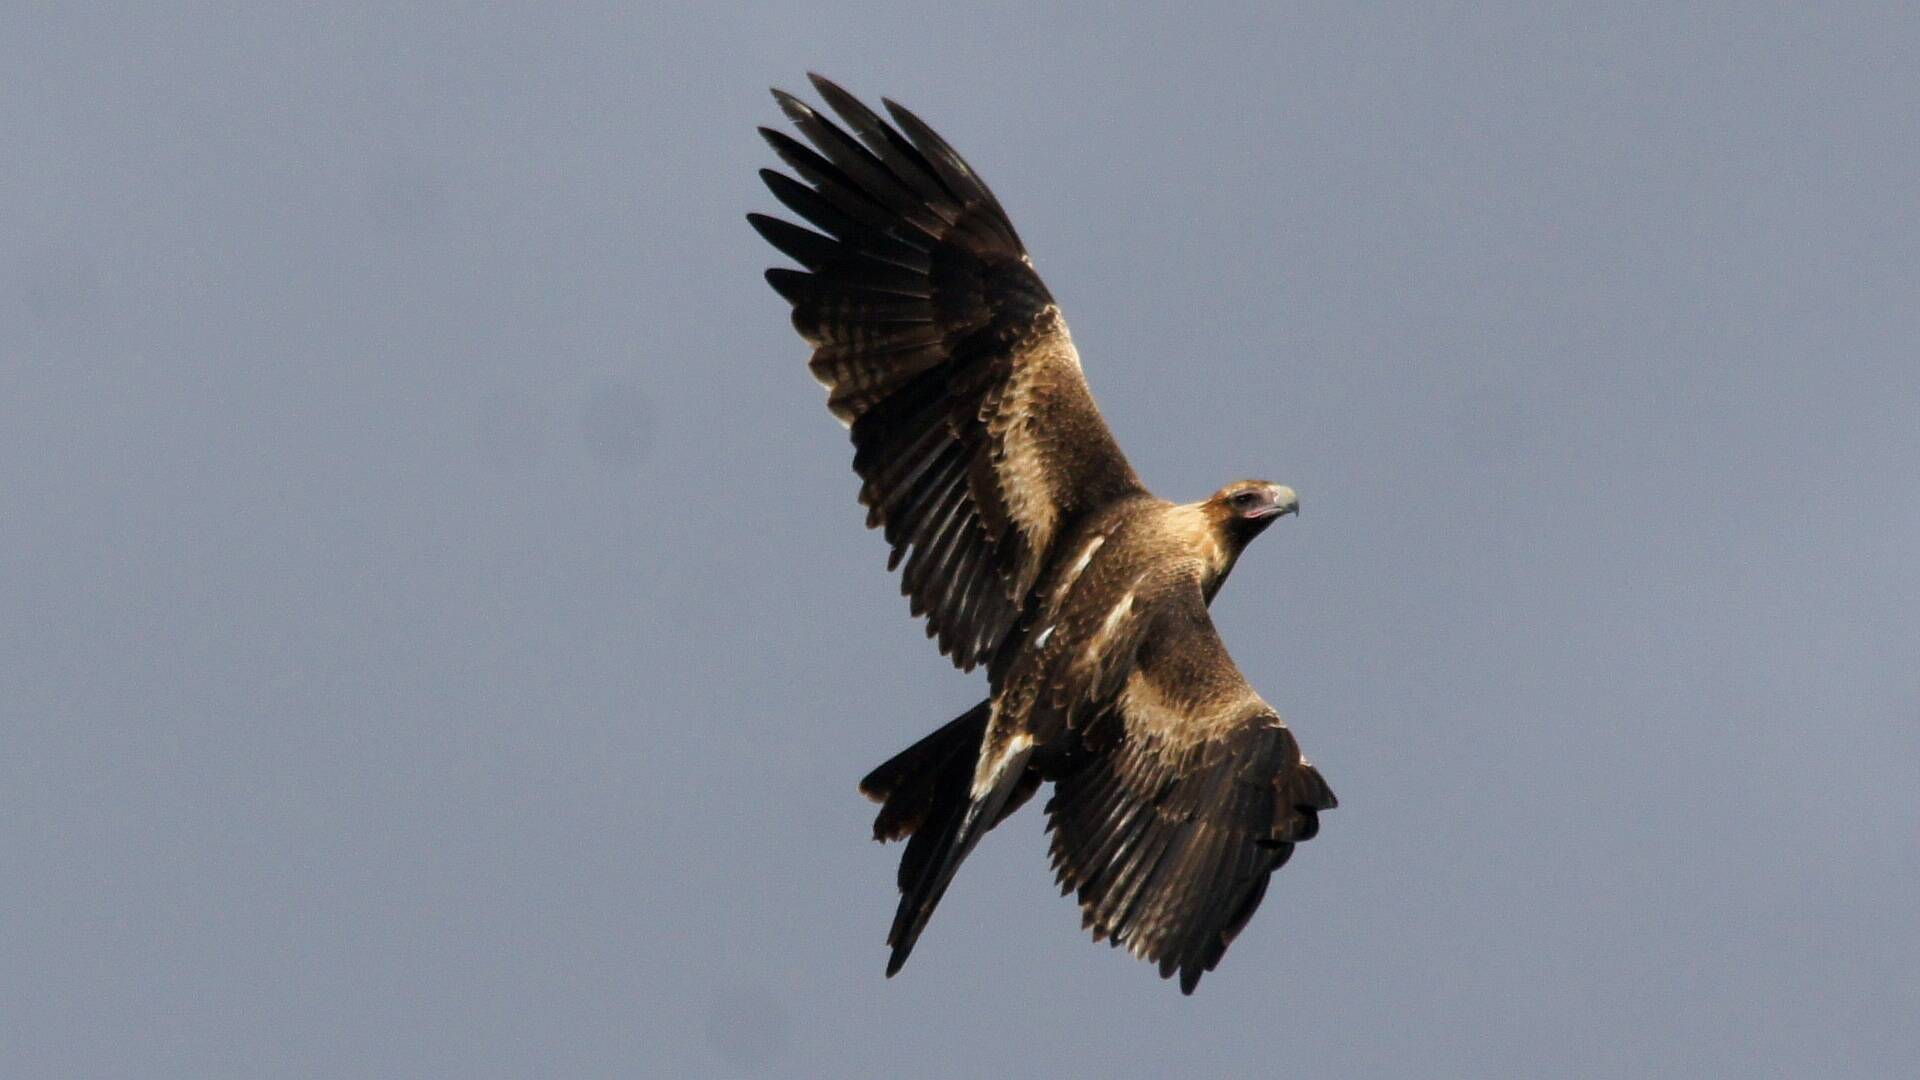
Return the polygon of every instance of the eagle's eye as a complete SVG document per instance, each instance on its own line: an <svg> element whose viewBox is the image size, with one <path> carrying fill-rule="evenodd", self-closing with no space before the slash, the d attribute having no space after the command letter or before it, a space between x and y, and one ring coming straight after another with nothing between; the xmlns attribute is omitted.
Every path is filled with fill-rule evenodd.
<svg viewBox="0 0 1920 1080"><path fill-rule="evenodd" d="M1250 490L1244 490L1232 496L1230 501L1236 508L1244 508L1251 507L1257 500L1257 493Z"/></svg>

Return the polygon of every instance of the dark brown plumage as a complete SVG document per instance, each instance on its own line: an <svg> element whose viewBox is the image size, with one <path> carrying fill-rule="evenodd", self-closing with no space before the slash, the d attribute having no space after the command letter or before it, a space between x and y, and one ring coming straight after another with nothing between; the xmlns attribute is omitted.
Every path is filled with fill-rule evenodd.
<svg viewBox="0 0 1920 1080"><path fill-rule="evenodd" d="M774 197L819 232L765 215L748 215L760 234L804 269L769 269L767 279L790 304L833 413L849 426L869 526L883 529L912 611L959 667L988 666L990 698L872 771L860 788L881 804L875 838L905 840L888 975L900 969L960 863L984 834L1052 780L1048 812L1057 880L1077 896L1094 937L1125 946L1191 991L1258 907L1272 872L1317 831L1317 815L1336 801L1276 713L1247 684L1216 634L1206 608L1247 542L1298 506L1290 488L1244 480L1197 504L1171 505L1146 492L1093 403L1065 323L995 196L946 142L908 111L886 101L891 124L818 75L812 82L844 127L778 90L775 99L812 146L770 129L761 132L794 174L761 172Z"/></svg>

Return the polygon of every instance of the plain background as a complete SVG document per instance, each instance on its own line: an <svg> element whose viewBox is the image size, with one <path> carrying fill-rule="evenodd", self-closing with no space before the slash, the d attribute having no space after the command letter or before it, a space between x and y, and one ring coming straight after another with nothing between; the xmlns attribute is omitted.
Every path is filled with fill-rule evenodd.
<svg viewBox="0 0 1920 1080"><path fill-rule="evenodd" d="M1650 1076L1910 1076L1920 1050L1920 201L1920 13L1911 5L1183 5L1176 11L892 4L861 6L463 8L6 5L0 38L0 1072L8 1076ZM808 67L913 105L994 183L1071 320L1097 396L1142 475L1176 500L1250 473L1297 486L1306 510L1256 545L1215 607L1227 641L1343 798L1195 999L1085 936L1048 878L1040 814L1024 812L972 858L901 978L881 979L895 850L872 845L858 775L980 695L923 641L855 504L848 448L760 271L776 260L741 218L775 206L757 183L770 82L801 90Z"/></svg>

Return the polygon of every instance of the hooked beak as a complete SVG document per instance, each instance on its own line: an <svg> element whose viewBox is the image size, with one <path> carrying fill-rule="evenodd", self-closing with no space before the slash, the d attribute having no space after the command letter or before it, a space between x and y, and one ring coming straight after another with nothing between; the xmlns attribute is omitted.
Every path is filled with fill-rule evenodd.
<svg viewBox="0 0 1920 1080"><path fill-rule="evenodd" d="M1299 515L1299 501L1297 495L1289 488L1282 487L1275 490L1271 503L1247 515L1254 520L1267 520L1290 514Z"/></svg>

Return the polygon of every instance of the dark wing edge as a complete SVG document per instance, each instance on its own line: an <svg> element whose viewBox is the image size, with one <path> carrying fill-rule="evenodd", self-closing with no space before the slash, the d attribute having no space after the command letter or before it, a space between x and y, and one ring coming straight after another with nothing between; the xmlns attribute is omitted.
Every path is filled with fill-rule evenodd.
<svg viewBox="0 0 1920 1080"><path fill-rule="evenodd" d="M804 269L769 269L768 282L793 305L794 326L815 348L809 368L829 390L829 408L850 427L868 527L882 527L914 614L927 616L927 634L964 670L990 657L1012 627L1056 537L1070 516L1142 489L1087 392L1065 324L1001 206L983 182L948 144L911 113L889 101L890 124L829 80L812 76L814 85L852 134L791 95L775 90L776 100L812 146L766 128L761 133L798 178L767 169L761 175L776 198L820 232L764 215L748 215L760 234Z"/></svg>
<svg viewBox="0 0 1920 1080"><path fill-rule="evenodd" d="M1063 892L1075 892L1092 935L1156 964L1163 979L1179 972L1181 990L1191 995L1203 973L1213 970L1263 900L1271 874L1287 862L1296 846L1317 835L1319 812L1337 806L1333 793L1276 713L1254 694L1225 652L1200 600L1197 608L1157 621L1125 690L1103 723L1115 727L1080 766L1060 779L1047 806L1053 865Z"/></svg>

